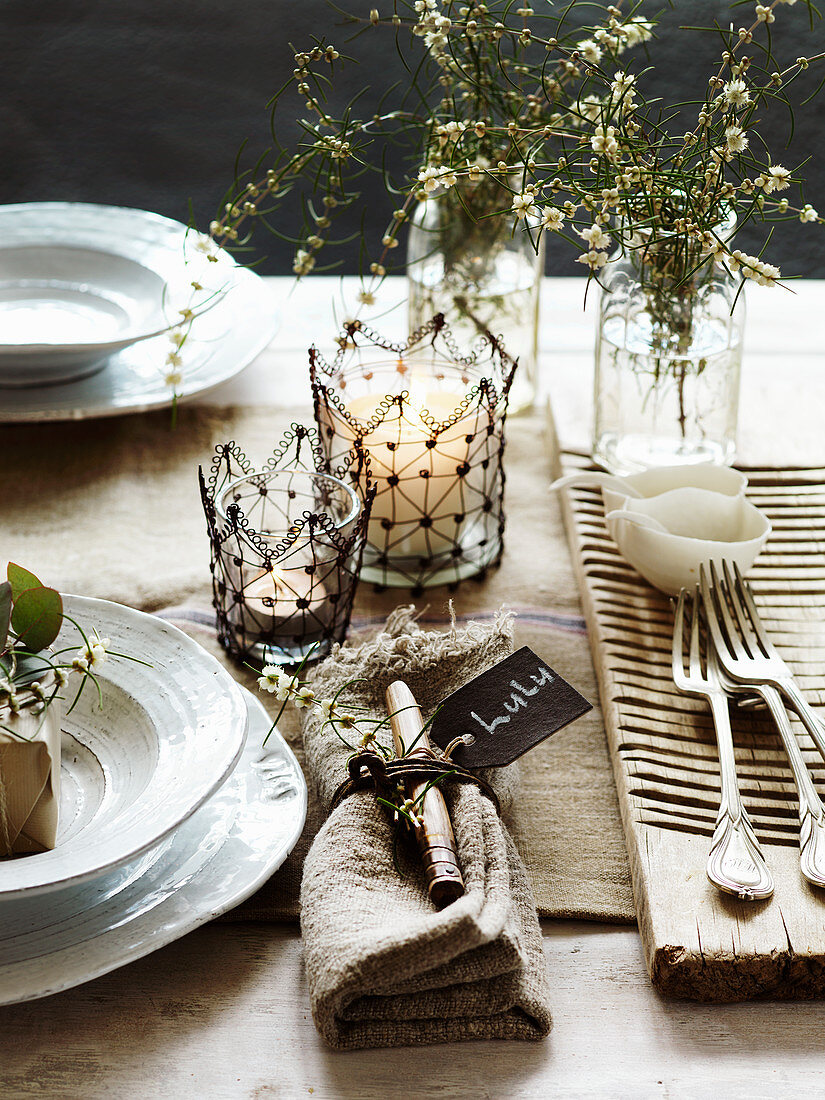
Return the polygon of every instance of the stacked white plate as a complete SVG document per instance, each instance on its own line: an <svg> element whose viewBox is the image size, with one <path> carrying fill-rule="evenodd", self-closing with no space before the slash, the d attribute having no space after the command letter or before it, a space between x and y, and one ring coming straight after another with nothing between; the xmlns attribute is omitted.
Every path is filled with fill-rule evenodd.
<svg viewBox="0 0 825 1100"><path fill-rule="evenodd" d="M142 210L78 203L30 203L0 206L0 421L62 420L144 411L204 392L238 373L271 341L279 323L271 286L222 251L217 251L182 223ZM191 309L196 315L180 353L180 380L173 387L168 381L169 331L182 323L182 312ZM200 245L212 250L211 260Z"/></svg>
<svg viewBox="0 0 825 1100"><path fill-rule="evenodd" d="M220 665L182 632L155 617L103 601L67 596L66 613L110 639L112 651L127 653L144 664L112 656L101 668L102 706L90 684L63 723L60 826L54 851L0 862L0 1004L40 997L84 982L159 948L247 898L278 868L299 838L306 814L306 787L298 762L276 730L263 747L271 722L258 701L238 685ZM55 646L77 644L73 628L67 625Z"/></svg>

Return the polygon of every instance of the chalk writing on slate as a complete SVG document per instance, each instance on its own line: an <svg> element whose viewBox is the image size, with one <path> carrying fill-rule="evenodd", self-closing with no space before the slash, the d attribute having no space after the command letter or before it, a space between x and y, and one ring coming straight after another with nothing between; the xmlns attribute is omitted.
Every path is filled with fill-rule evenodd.
<svg viewBox="0 0 825 1100"><path fill-rule="evenodd" d="M498 767L511 762L552 734L591 709L591 704L528 647L524 647L445 699L432 724L430 735L434 743L444 748L456 737L468 735L472 742L459 746L452 755L456 762L467 768Z"/></svg>

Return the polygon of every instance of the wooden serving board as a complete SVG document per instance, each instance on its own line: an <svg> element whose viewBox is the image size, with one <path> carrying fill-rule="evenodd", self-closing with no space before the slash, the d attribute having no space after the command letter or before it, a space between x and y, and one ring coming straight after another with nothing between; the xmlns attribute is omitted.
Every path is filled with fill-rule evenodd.
<svg viewBox="0 0 825 1100"><path fill-rule="evenodd" d="M750 904L721 894L706 880L705 866L719 801L719 775L715 736L707 704L677 693L670 672L673 611L671 601L644 581L621 556L606 529L600 491L573 490L562 493L565 519L583 599L630 860L639 926L651 980L663 994L706 1001L825 996L825 891L809 886L799 871L795 788L779 740L766 714L731 707L738 771L744 799L777 884L772 900ZM814 708L825 705L825 469L785 469L745 468L751 501L768 514L774 528L768 544L749 575L764 622ZM825 764L799 722L795 723L800 743L821 794L825 793ZM566 472L592 468L589 458L564 453L559 466Z"/></svg>

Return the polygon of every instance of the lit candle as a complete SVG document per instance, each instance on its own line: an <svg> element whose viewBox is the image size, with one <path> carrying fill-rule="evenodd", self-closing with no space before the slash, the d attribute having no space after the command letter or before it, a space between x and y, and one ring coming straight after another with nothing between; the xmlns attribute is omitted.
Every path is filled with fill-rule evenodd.
<svg viewBox="0 0 825 1100"><path fill-rule="evenodd" d="M424 380L413 378L409 387L410 397L392 407L379 425L364 431L363 444L370 456L371 473L379 488L370 517L369 540L374 547L383 547L390 557L430 558L452 550L459 541L467 521L467 515L479 506L480 500L466 480L472 465L472 456L480 441L476 440L478 413L474 407L453 425L436 434L420 415L425 410L438 425L450 419L460 404L463 395L435 389L426 390ZM353 399L346 407L348 414L363 426L369 422L383 396L366 395Z"/></svg>
<svg viewBox="0 0 825 1100"><path fill-rule="evenodd" d="M306 572L305 568L297 566L284 568L272 567L243 586L244 603L238 606L238 611L245 619L243 628L249 636L255 635L274 641L280 635L296 635L311 636L315 630L322 631L328 626L331 608L327 601L327 594L322 582Z"/></svg>

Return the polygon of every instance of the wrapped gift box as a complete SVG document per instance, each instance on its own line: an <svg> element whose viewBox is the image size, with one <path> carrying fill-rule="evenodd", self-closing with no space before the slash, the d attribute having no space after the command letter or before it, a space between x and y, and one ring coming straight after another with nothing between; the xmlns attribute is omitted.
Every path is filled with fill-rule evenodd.
<svg viewBox="0 0 825 1100"><path fill-rule="evenodd" d="M35 853L54 848L56 842L60 789L62 701L56 699L44 712L34 713L32 706L25 706L14 716L7 707L0 708L0 741L0 857Z"/></svg>

